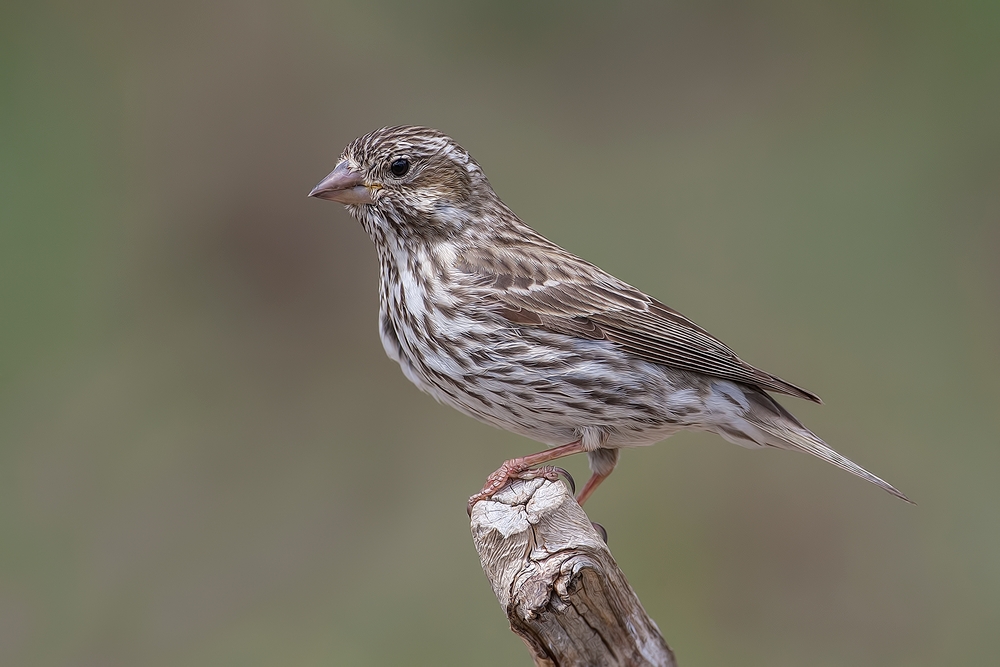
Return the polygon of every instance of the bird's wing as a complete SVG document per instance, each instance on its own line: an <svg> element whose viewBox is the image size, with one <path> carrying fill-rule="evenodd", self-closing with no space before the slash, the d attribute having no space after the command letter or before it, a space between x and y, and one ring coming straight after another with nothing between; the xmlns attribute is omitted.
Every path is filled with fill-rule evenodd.
<svg viewBox="0 0 1000 667"><path fill-rule="evenodd" d="M512 261L494 253L467 253L455 266L485 290L485 297L502 317L515 324L595 340L606 340L641 359L666 366L739 382L821 403L818 396L744 362L727 346L683 315L596 267L555 246L530 262ZM560 262L551 263L551 250L558 250Z"/></svg>

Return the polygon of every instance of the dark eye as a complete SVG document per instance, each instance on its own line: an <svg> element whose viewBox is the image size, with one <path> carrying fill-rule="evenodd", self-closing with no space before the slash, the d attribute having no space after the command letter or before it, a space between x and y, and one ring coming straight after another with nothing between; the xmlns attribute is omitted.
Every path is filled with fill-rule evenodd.
<svg viewBox="0 0 1000 667"><path fill-rule="evenodd" d="M410 163L406 158L400 158L393 161L390 166L390 169L394 176L400 177L404 176L409 171Z"/></svg>

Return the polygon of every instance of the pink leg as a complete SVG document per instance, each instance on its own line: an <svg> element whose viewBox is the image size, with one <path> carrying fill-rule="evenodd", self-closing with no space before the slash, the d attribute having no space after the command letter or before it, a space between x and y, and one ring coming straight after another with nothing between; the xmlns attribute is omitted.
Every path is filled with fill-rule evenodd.
<svg viewBox="0 0 1000 667"><path fill-rule="evenodd" d="M577 502L582 506L583 504L603 481L610 475L610 471L604 474L593 473L583 489L577 497Z"/></svg>
<svg viewBox="0 0 1000 667"><path fill-rule="evenodd" d="M536 470L528 470L534 466L539 465L567 456L585 451L580 440L571 443L526 456L505 461L502 466L489 476L486 484L480 492L474 495L469 499L468 508L470 512L473 505L478 501L487 499L502 488L512 479L520 478L525 479L535 478L541 476L554 480L559 476L555 469L547 466Z"/></svg>

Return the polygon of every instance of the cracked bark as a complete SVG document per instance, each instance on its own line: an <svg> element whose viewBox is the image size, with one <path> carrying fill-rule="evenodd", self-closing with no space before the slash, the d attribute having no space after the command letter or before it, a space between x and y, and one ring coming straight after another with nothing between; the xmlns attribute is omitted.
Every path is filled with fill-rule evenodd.
<svg viewBox="0 0 1000 667"><path fill-rule="evenodd" d="M593 666L676 666L673 654L615 562L609 550L585 514L562 483L539 479L513 481L488 500L478 502L472 508L472 534L485 572L513 630L523 639L537 666L554 667Z"/></svg>

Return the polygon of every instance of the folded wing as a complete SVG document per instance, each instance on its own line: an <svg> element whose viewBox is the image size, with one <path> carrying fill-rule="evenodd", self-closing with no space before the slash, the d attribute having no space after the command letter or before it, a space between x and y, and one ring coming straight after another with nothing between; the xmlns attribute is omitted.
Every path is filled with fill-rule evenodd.
<svg viewBox="0 0 1000 667"><path fill-rule="evenodd" d="M559 248L563 264L546 266L544 262L552 259L552 248L546 248L538 263L509 265L492 254L467 253L456 267L481 287L499 315L520 326L539 327L553 332L595 340L607 340L636 357L662 365L752 385L764 389L822 403L818 396L744 362L727 346L683 315L596 267Z"/></svg>

